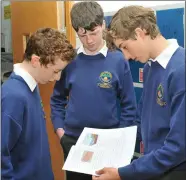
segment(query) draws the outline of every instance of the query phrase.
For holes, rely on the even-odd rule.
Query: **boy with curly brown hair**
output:
[[[1,110],[1,121],[2,129],[1,134],[2,138],[1,147],[1,175],[2,179],[43,180],[54,180],[51,164],[51,160],[46,127],[45,116],[41,104],[41,100],[39,92],[38,83],[43,84],[47,83],[50,81],[59,80],[62,71],[70,61],[71,62],[75,55],[75,51],[67,39],[65,35],[57,30],[50,28],[42,28],[33,33],[29,39],[25,50],[23,62],[14,65],[14,70],[9,79],[2,85]]]

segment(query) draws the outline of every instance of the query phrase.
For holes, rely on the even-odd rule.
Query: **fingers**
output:
[[[103,169],[96,171],[96,174],[100,175],[104,173],[105,169],[104,167]]]
[[[99,176],[92,176],[92,180],[98,180]]]

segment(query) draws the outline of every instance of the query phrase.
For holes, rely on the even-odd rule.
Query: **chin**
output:
[[[145,63],[147,62],[143,60],[138,60],[139,62],[144,64]]]
[[[47,84],[49,82],[47,81],[44,81],[40,82],[40,84]]]
[[[95,53],[97,51],[94,49],[89,48],[88,51],[92,53]]]
[[[142,63],[147,63],[148,60],[146,59],[139,59],[141,60],[137,60]]]
[[[90,51],[96,51],[97,48],[94,46],[90,47],[88,47],[86,48]]]

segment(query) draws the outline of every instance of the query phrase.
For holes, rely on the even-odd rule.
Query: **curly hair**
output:
[[[31,35],[27,43],[26,49],[24,55],[24,60],[30,61],[33,54],[34,54],[40,57],[40,63],[45,66],[49,64],[55,64],[55,62],[56,58],[60,58],[63,61],[71,62],[75,56],[76,55],[76,51],[67,39],[64,33],[52,28],[41,28]]]
[[[110,51],[114,51],[118,49],[117,48],[114,43],[114,39],[108,28],[106,28],[103,32],[103,38],[106,42],[106,44],[108,48]]]

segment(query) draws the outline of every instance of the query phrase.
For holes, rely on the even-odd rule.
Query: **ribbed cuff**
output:
[[[137,180],[138,178],[134,176],[136,176],[133,168],[132,165],[129,165],[124,167],[118,168],[118,170],[121,180]]]
[[[60,118],[56,118],[52,121],[53,123],[54,128],[55,132],[58,128],[64,128],[64,123],[62,119]]]

